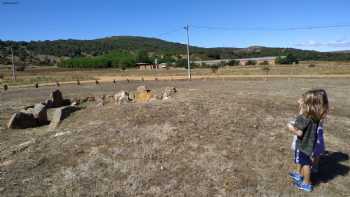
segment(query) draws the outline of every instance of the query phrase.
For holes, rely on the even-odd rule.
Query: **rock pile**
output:
[[[104,106],[106,103],[106,97],[107,96],[103,95],[96,98],[96,106],[99,107]]]
[[[166,87],[158,96],[151,91],[147,86],[139,86],[135,91],[130,93],[125,91],[121,91],[112,96],[113,95],[107,96],[106,95],[100,96],[90,96],[82,98],[74,98],[72,101],[68,99],[64,99],[62,94],[60,90],[56,90],[51,93],[50,98],[44,102],[29,106],[19,112],[13,114],[8,124],[8,128],[17,129],[22,129],[40,126],[50,123],[49,129],[52,130],[58,127],[62,121],[72,113],[80,109],[78,106],[85,102],[95,102],[98,107],[104,106],[108,102],[107,99],[111,99],[113,101],[117,104],[123,104],[132,102],[143,103],[150,102],[156,100],[166,100],[172,97],[178,90],[174,87]],[[47,110],[50,108],[56,108],[50,122],[48,119]]]
[[[166,87],[162,94],[162,100],[166,100],[170,98],[172,96],[177,92],[177,89],[174,87]]]
[[[155,96],[149,88],[145,86],[139,86],[136,91],[134,100],[136,101],[134,102],[149,102],[149,101],[157,99],[155,97]]]
[[[177,91],[178,90],[174,87],[167,87],[162,91],[161,95],[158,96],[152,92],[153,91],[146,86],[138,86],[135,92],[129,93],[125,91],[121,91],[114,95],[114,99],[116,104],[122,104],[130,102],[137,102],[141,103],[150,102],[156,100],[165,100],[171,98]]]
[[[121,91],[117,93],[114,96],[114,100],[116,104],[124,104],[129,102],[133,100],[129,98],[129,93],[125,91]]]
[[[13,114],[8,123],[8,128],[15,129],[23,129],[35,127],[45,125],[49,123],[47,112],[48,108],[55,108],[65,106],[69,106],[72,102],[68,99],[63,99],[62,93],[58,90],[56,90],[51,93],[51,99],[48,100],[42,103],[38,103],[32,106],[25,107],[24,109],[19,112],[17,112]],[[79,108],[74,107],[77,109]]]

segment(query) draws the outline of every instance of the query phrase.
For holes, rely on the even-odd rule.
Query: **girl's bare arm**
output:
[[[303,135],[303,132],[300,130],[294,127],[293,125],[289,124],[288,123],[288,127],[289,131],[290,131],[294,134],[300,137]]]

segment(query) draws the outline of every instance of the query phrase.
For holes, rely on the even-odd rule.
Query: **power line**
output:
[[[195,25],[191,26],[192,28],[201,29],[214,30],[233,31],[294,31],[305,30],[324,29],[335,29],[346,28],[350,28],[350,24],[341,24],[337,25],[322,25],[318,26],[312,25],[308,26],[292,27],[277,28],[265,27],[227,27],[207,26],[199,26]]]
[[[170,31],[169,31],[156,35],[156,37],[160,37],[171,34],[178,32],[183,30],[183,27],[179,28],[181,27],[174,29]]]

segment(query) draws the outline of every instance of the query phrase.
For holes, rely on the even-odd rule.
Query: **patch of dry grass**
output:
[[[74,81],[78,79],[81,81],[88,80],[94,80],[101,77],[111,78],[112,77],[128,77],[140,79],[143,77],[150,77],[154,78],[164,76],[187,76],[187,70],[182,68],[154,70],[148,70],[128,69],[124,71],[119,69],[105,69],[95,70],[91,69],[87,70],[74,70],[51,67],[35,67],[37,68],[27,70],[23,72],[17,72],[17,80],[12,82],[10,69],[0,69],[0,73],[3,77],[0,81],[0,85],[4,84],[13,85],[17,85],[41,83],[52,83],[57,81],[61,82]],[[350,62],[330,62],[308,61],[306,62],[302,62],[297,65],[270,65],[269,75],[339,75],[350,74]],[[215,74],[208,68],[197,68],[192,70],[192,76],[209,76],[232,75],[266,75],[266,72],[262,68],[263,66],[258,65],[254,66],[237,66],[220,68]]]

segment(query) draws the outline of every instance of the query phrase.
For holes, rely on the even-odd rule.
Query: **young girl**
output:
[[[295,162],[297,165],[297,172],[289,173],[294,180],[296,187],[305,191],[312,191],[312,187],[310,177],[311,175],[312,157],[316,147],[318,137],[317,133],[320,122],[327,114],[329,109],[328,98],[325,90],[319,89],[317,90],[310,90],[303,94],[300,104],[300,113],[297,117],[295,121],[290,123],[288,127],[291,132],[297,136],[295,147]]]
[[[325,151],[325,147],[323,133],[323,120],[321,120],[317,129],[317,138],[314,151],[313,153],[313,157],[312,172],[314,173],[318,173],[319,171],[319,167],[320,157]]]

